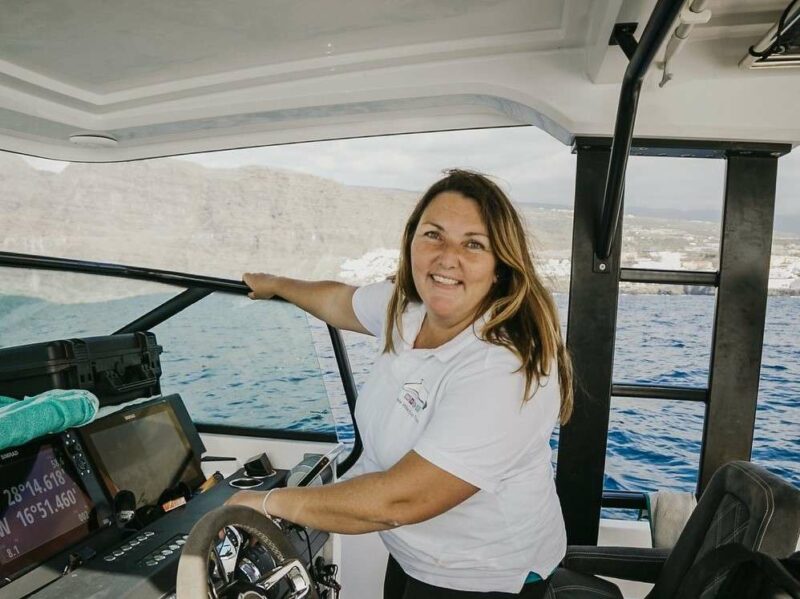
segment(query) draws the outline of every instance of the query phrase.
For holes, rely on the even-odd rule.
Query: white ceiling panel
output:
[[[567,143],[575,134],[608,134],[612,131],[620,83],[628,61],[618,47],[607,44],[614,23],[637,20],[639,36],[656,0],[233,0],[226,2],[203,0],[59,0],[0,0],[0,148],[62,159],[111,160],[294,141],[465,127],[534,124]],[[777,19],[789,0],[712,0],[706,4],[712,15],[708,23],[697,26],[673,63],[674,78],[664,89],[657,86],[661,74],[655,64],[643,88],[636,133],[641,135],[800,142],[800,128],[791,98],[800,97],[800,70],[752,73],[737,67],[740,60]],[[114,148],[77,147],[68,140],[75,133],[103,133],[119,140]]]

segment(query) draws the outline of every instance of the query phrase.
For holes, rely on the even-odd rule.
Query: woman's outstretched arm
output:
[[[357,287],[333,281],[306,281],[262,273],[245,273],[241,279],[253,291],[247,295],[252,299],[269,299],[277,295],[336,328],[372,335],[363,326],[356,316],[352,306],[352,299]]]
[[[227,503],[242,504],[260,511],[265,507],[268,514],[299,524],[326,531],[347,534],[357,534],[389,529],[426,520],[443,513],[469,498],[478,491],[477,487],[445,471],[411,451],[388,471],[362,475],[346,481],[321,487],[283,488],[271,492],[264,507],[265,492],[242,491],[233,496]]]

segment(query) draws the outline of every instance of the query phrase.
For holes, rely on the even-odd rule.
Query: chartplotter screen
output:
[[[6,451],[0,455],[0,576],[8,576],[30,564],[40,562],[87,536],[96,526],[95,506],[84,490],[58,442],[48,442]]]

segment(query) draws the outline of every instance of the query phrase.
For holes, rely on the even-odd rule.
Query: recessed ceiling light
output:
[[[86,133],[88,134],[74,134],[69,137],[69,141],[77,145],[91,147],[112,147],[117,145],[119,141],[109,134]]]

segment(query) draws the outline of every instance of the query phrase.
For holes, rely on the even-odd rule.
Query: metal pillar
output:
[[[621,227],[619,222],[611,254],[603,269],[597,268],[595,250],[597,225],[603,208],[603,194],[610,157],[610,140],[577,140],[576,141],[577,163],[567,341],[574,362],[575,382],[574,386],[575,408],[571,421],[560,430],[556,483],[566,524],[569,544],[596,544],[603,488],[617,310]]]
[[[750,460],[756,410],[766,309],[774,213],[778,153],[735,152],[728,154],[720,254],[720,275],[717,296],[711,356],[708,402],[704,427],[698,490],[702,492],[714,472],[730,460]]]
[[[211,294],[213,291],[209,289],[199,288],[190,288],[153,309],[153,310],[121,328],[113,333],[113,335],[131,333],[142,331],[147,331],[170,318],[183,310]]]

